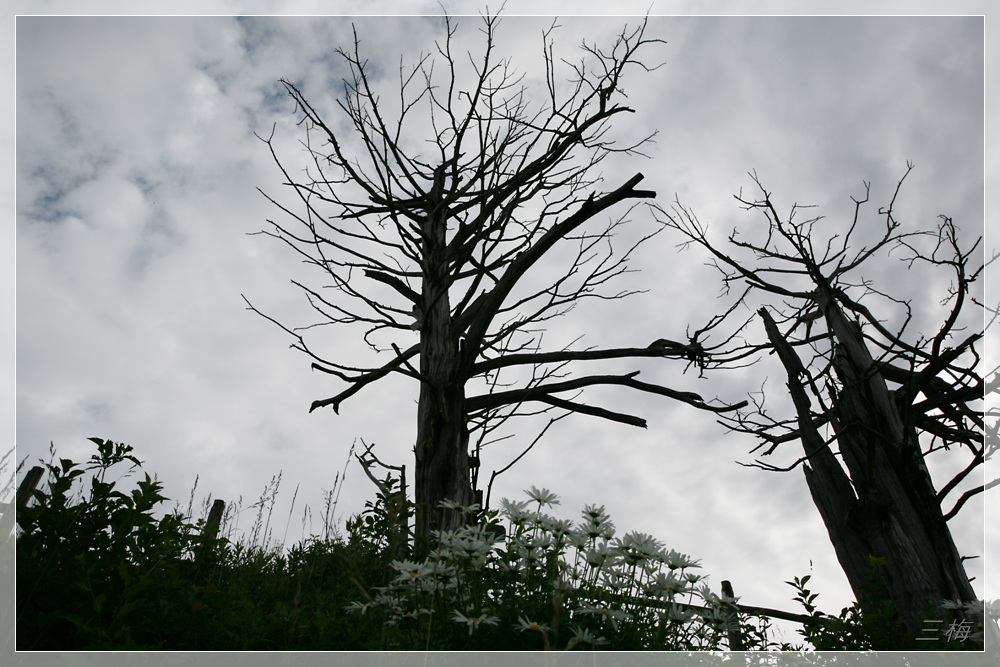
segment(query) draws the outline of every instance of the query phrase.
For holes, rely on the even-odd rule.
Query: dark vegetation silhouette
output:
[[[239,503],[228,508],[217,526],[205,500],[201,519],[192,519],[193,495],[186,512],[158,510],[165,499],[160,482],[143,470],[130,445],[92,437],[97,453],[83,464],[54,457],[44,465],[45,481],[17,511],[16,646],[19,651],[138,650],[213,651],[378,650],[670,650],[692,660],[719,658],[738,636],[741,650],[876,650],[899,641],[898,631],[881,606],[871,612],[854,605],[833,619],[818,611],[806,577],[791,582],[808,615],[797,615],[741,605],[731,617],[732,603],[708,592],[698,581],[697,561],[662,547],[648,535],[633,533],[611,540],[614,528],[602,507],[588,506],[573,528],[542,511],[558,500],[544,490],[531,489],[528,502],[502,503],[509,533],[502,540],[480,526],[466,526],[443,538],[427,560],[398,560],[389,537],[396,516],[390,499],[382,494],[346,522],[346,533],[328,522],[335,509],[335,490],[328,491],[322,532],[291,546],[272,543],[269,529],[276,486],[270,484],[256,504],[257,517],[245,535],[234,535],[234,517],[242,511]],[[776,641],[768,617],[790,618],[802,624],[803,645]],[[0,574],[13,580],[13,538],[0,538]],[[974,640],[935,643],[933,649],[970,650],[982,645]],[[553,569],[580,574],[565,580],[553,576]],[[820,658],[803,658],[807,664],[828,664]],[[14,637],[0,637],[1,642],[13,649]],[[0,601],[14,606],[14,595]],[[572,544],[588,545],[583,553]]]

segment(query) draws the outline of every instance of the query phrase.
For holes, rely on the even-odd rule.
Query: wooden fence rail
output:
[[[723,608],[727,615],[726,626],[730,650],[737,651],[745,651],[745,643],[739,623],[738,614],[750,616],[765,616],[802,624],[818,621],[823,624],[827,624],[835,620],[825,616],[815,617],[756,606],[740,604],[730,601],[736,598],[731,583],[723,580],[722,587]],[[701,606],[626,595],[610,595],[610,599],[616,602],[644,606],[649,608],[669,610],[673,607],[694,612],[703,615],[709,616],[713,613],[710,608]]]

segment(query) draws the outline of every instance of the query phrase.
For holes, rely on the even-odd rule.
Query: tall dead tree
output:
[[[568,82],[559,79],[550,28],[542,33],[546,90],[536,105],[509,63],[496,55],[497,17],[482,17],[483,53],[453,54],[455,24],[446,17],[443,41],[409,68],[400,67],[398,79],[382,98],[355,35],[353,50],[337,50],[352,73],[337,104],[348,125],[326,121],[294,82],[281,81],[301,114],[309,165],[303,175],[293,174],[278,157],[272,137],[265,140],[298,200],[293,207],[268,196],[298,227],[270,220],[269,234],[287,243],[324,274],[329,286],[318,290],[296,282],[326,323],[359,325],[376,361],[334,360],[313,350],[299,330],[281,325],[313,360],[312,368],[340,379],[347,388],[310,406],[338,411],[345,400],[392,373],[419,381],[415,451],[416,536],[458,525],[459,515],[439,507],[445,499],[468,506],[477,500],[470,476],[470,438],[478,444],[505,419],[534,410],[584,414],[642,427],[642,418],[579,402],[578,394],[588,386],[619,385],[672,398],[706,410],[721,411],[736,408],[706,403],[699,395],[639,381],[636,374],[568,376],[571,362],[620,358],[691,356],[691,345],[662,340],[638,348],[542,350],[541,326],[586,298],[624,298],[628,293],[601,290],[625,270],[630,254],[659,228],[621,248],[614,244],[635,204],[654,198],[654,192],[637,188],[643,174],[617,179],[608,191],[595,167],[613,153],[636,154],[646,140],[623,147],[609,137],[610,123],[633,110],[624,104],[623,76],[628,68],[650,70],[637,56],[638,50],[658,41],[644,36],[645,24],[623,30],[607,50],[585,42],[581,61],[568,65]],[[554,266],[546,258],[557,254],[569,263]]]
[[[872,227],[858,220],[869,193],[855,203],[853,220],[830,229],[821,217],[797,220],[802,207],[793,207],[786,219],[780,216],[771,197],[754,174],[758,199],[737,198],[746,209],[762,212],[765,224],[761,234],[732,232],[726,246],[715,245],[693,213],[678,203],[665,217],[666,224],[709,252],[727,290],[740,284],[744,288],[736,304],[764,303],[757,311],[764,329],[764,338],[751,343],[752,319],[725,330],[736,306],[710,322],[700,333],[728,331],[719,344],[706,344],[707,368],[725,368],[745,364],[765,350],[776,354],[785,369],[795,415],[779,419],[766,412],[762,397],[753,399],[753,408],[721,421],[729,427],[758,437],[767,457],[783,444],[800,440],[804,453],[791,466],[781,467],[758,460],[752,465],[776,472],[802,466],[813,500],[823,519],[840,562],[858,600],[864,605],[875,595],[868,583],[872,557],[879,559],[883,594],[892,600],[911,638],[920,636],[922,614],[933,613],[942,600],[973,601],[975,596],[947,523],[970,498],[996,483],[974,485],[955,500],[953,491],[985,462],[984,383],[977,345],[984,335],[973,318],[971,330],[963,330],[973,287],[982,272],[976,241],[964,250],[954,221],[942,216],[936,229],[903,233],[892,209],[905,175],[888,206],[878,211],[885,222],[881,234],[866,246],[853,248],[859,227]],[[951,286],[945,296],[942,322],[933,336],[910,335],[911,303],[880,291],[871,279],[857,278],[863,264],[868,275],[887,250],[902,251],[908,269],[919,263],[950,273]],[[962,470],[936,490],[924,459],[942,450],[968,457]]]

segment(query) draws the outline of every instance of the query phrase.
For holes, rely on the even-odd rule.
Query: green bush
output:
[[[174,619],[185,614],[195,592],[188,586],[196,571],[191,553],[198,546],[196,530],[178,514],[169,514],[158,520],[151,515],[154,507],[163,500],[161,485],[146,474],[128,495],[117,490],[109,477],[110,468],[129,463],[129,472],[140,467],[129,446],[92,437],[98,451],[84,468],[68,459],[47,465],[50,477],[48,489],[36,489],[33,495],[38,504],[18,510],[18,522],[23,530],[17,539],[17,649],[22,650],[104,649],[124,647],[153,648],[169,645],[173,640]],[[89,471],[94,472],[87,497],[74,503],[70,493],[75,481]]]
[[[202,538],[204,521],[193,522],[176,510],[156,519],[154,509],[165,500],[160,483],[144,472],[128,493],[116,487],[142,466],[128,445],[92,437],[98,451],[84,466],[65,458],[48,465],[49,481],[33,492],[34,504],[18,511],[16,629],[17,650],[546,650],[718,650],[727,647],[727,603],[709,590],[695,560],[667,549],[651,536],[633,532],[619,538],[603,507],[587,506],[576,524],[548,515],[544,509],[559,503],[554,493],[532,487],[525,502],[502,501],[500,509],[489,512],[450,503],[445,505],[466,516],[468,525],[454,532],[434,534],[426,545],[407,544],[400,526],[414,511],[390,478],[359,514],[348,519],[346,536],[328,530],[285,549],[284,545]],[[902,642],[889,601],[875,599],[863,608],[856,604],[832,619],[817,611],[808,576],[790,582],[813,621],[803,625],[802,636],[817,650],[885,650]],[[802,649],[772,642],[767,618],[737,617],[747,650]],[[261,537],[256,523],[250,540]]]
[[[362,540],[351,547],[338,539],[322,541],[312,538],[284,553],[282,549],[220,540],[202,541],[203,522],[193,523],[175,511],[156,520],[153,509],[165,500],[160,483],[145,474],[128,494],[115,487],[142,466],[130,446],[92,437],[98,451],[85,466],[61,458],[57,465],[47,464],[50,480],[32,493],[36,504],[18,510],[18,522],[22,529],[17,539],[17,649],[22,650],[109,650],[113,649],[246,650],[368,648],[372,642],[357,622],[344,616],[340,608],[363,587],[380,584],[379,574],[389,568],[374,555],[374,545]],[[89,492],[72,495],[90,472]]]
[[[814,603],[819,594],[811,592],[806,586],[811,577],[807,575],[787,583],[797,590],[795,598],[813,619],[804,624],[800,633],[814,649],[819,651],[916,650],[940,650],[978,651],[983,649],[983,623],[971,624],[969,635],[938,637],[939,641],[921,641],[909,633],[897,616],[893,601],[887,598],[880,580],[880,567],[886,561],[869,555],[869,568],[865,590],[867,595],[864,603],[856,602],[842,609],[837,617],[821,614]],[[958,607],[947,604],[937,612],[929,605],[924,617],[942,623],[944,628],[956,628],[965,623],[960,617],[942,618],[942,612]]]

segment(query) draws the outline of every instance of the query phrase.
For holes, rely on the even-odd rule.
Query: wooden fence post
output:
[[[738,616],[738,609],[735,603],[735,596],[731,582],[727,580],[721,582],[723,595],[723,607],[727,614],[727,621],[726,621],[729,643],[729,647],[731,651],[745,651],[743,639]]]
[[[16,504],[0,503],[0,512],[4,515],[0,519],[0,537],[5,538],[13,531],[15,521],[16,507],[25,507],[33,491],[42,477],[45,469],[40,466],[34,466],[27,473],[18,488],[16,495]]]
[[[33,491],[42,477],[44,470],[41,466],[35,466],[29,470],[18,489],[16,497],[16,503],[18,507],[25,507]]]
[[[225,508],[225,502],[219,498],[214,501],[202,530],[200,546],[195,549],[195,561],[200,562],[204,560],[202,554],[207,553],[212,542],[214,541],[218,534]]]
[[[202,536],[203,541],[206,542],[213,540],[217,535],[220,528],[222,516],[225,509],[225,501],[216,498],[210,511],[205,525],[203,529]]]

